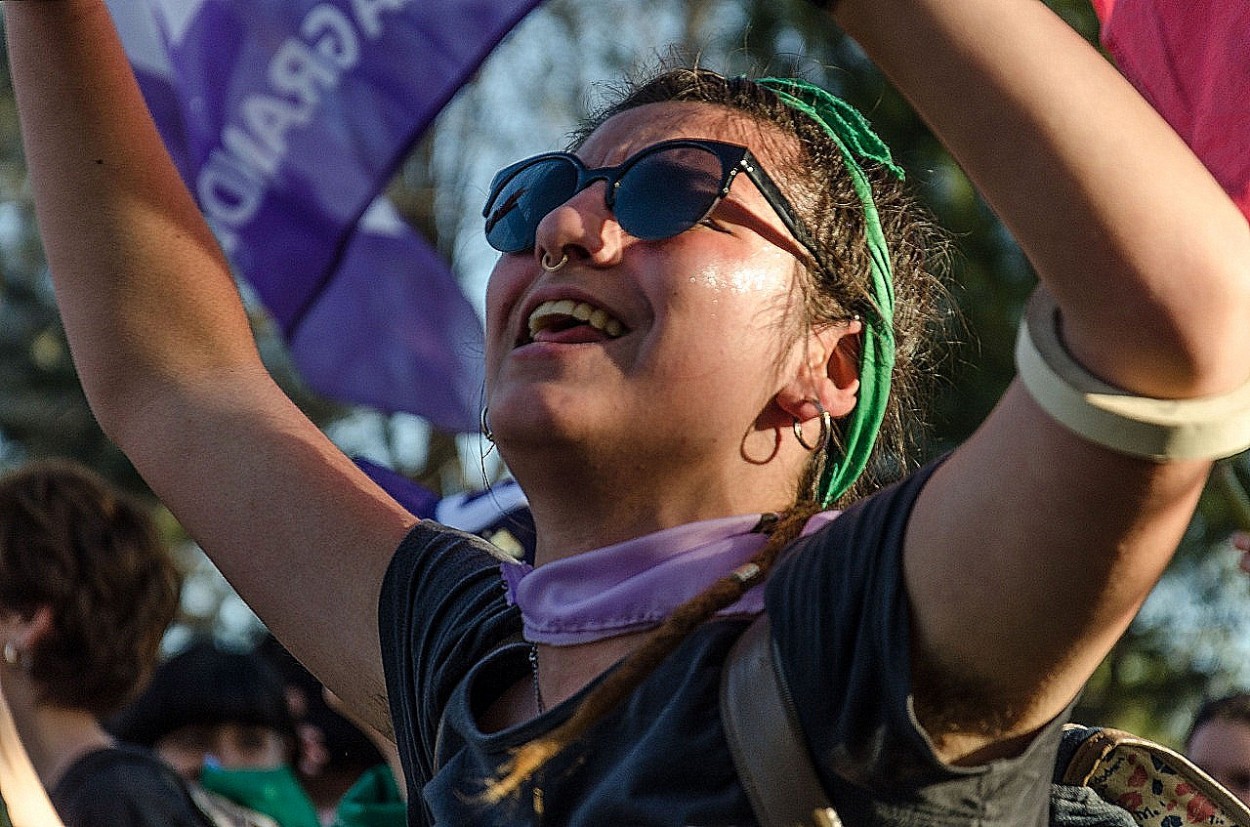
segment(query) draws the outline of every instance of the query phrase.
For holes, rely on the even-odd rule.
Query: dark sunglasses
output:
[[[605,202],[624,231],[642,240],[658,240],[672,237],[697,225],[728,194],[736,174],[745,171],[794,237],[819,261],[815,244],[789,202],[746,147],[708,140],[677,139],[657,143],[632,155],[620,165],[588,169],[577,156],[566,152],[545,153],[514,163],[495,175],[484,210],[486,239],[493,248],[509,254],[534,248],[537,228],[543,218],[582,190],[598,180],[606,181]]]

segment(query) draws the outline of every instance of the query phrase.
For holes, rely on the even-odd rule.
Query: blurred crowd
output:
[[[393,746],[376,732],[366,732],[336,709],[334,698],[271,636],[244,650],[227,648],[210,639],[196,639],[171,655],[161,658],[161,644],[177,610],[181,579],[147,510],[87,469],[63,461],[33,464],[0,478],[0,685],[6,705],[0,723],[0,788],[7,806],[3,818],[20,827],[62,823],[70,827],[382,827],[406,823]]]

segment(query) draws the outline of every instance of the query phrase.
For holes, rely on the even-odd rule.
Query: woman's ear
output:
[[[825,325],[808,334],[802,361],[794,378],[777,393],[776,400],[779,407],[800,422],[806,422],[821,416],[817,401],[836,419],[847,415],[854,409],[858,397],[863,323],[857,319]]]
[[[38,607],[32,612],[24,612],[8,610],[0,611],[0,645],[4,662],[11,666],[21,666],[24,670],[30,662],[30,654],[51,631],[53,624],[53,615],[51,607],[45,604]]]
[[[22,614],[13,627],[12,642],[23,652],[30,652],[35,648],[51,633],[53,626],[53,612],[51,606],[44,603],[28,614]]]

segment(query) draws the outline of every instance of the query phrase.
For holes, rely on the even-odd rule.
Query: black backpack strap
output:
[[[841,827],[842,823],[828,802],[805,746],[784,678],[776,667],[768,615],[762,615],[747,627],[728,655],[722,671],[720,694],[721,719],[736,769],[761,827]]]

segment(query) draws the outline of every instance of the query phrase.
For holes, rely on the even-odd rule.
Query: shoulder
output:
[[[839,590],[857,594],[866,582],[886,579],[891,587],[899,573],[903,544],[911,514],[922,491],[945,458],[930,463],[903,479],[849,506],[846,511],[832,518],[826,514],[816,515],[825,525],[793,542],[769,584],[770,612],[774,601],[786,599],[780,593],[797,588],[827,590],[832,585]]]
[[[89,753],[74,763],[49,795],[67,827],[205,827],[209,823],[195,806],[182,779],[146,749],[128,746],[119,746]]]
[[[428,777],[432,770],[427,761],[435,749],[438,721],[456,686],[478,662],[521,629],[519,610],[507,604],[501,567],[506,557],[482,538],[424,520],[412,529],[399,546],[384,580],[378,610],[379,634],[392,721],[406,770],[412,777]]]
[[[143,748],[127,745],[119,745],[85,754],[69,767],[55,789],[57,794],[82,789],[109,786],[120,783],[141,784],[153,783],[162,784],[167,783],[180,784],[175,774],[151,752]]]
[[[500,564],[512,560],[498,548],[480,536],[451,528],[429,519],[424,519],[415,524],[398,546],[388,569],[383,586],[383,592],[402,590],[416,578],[436,577],[443,581],[453,581],[478,575],[484,571],[497,571]]]
[[[857,503],[821,529],[798,540],[769,581],[766,600],[779,668],[795,702],[796,711],[814,752],[839,761],[839,769],[869,786],[881,777],[895,778],[941,771],[922,735],[911,723],[910,616],[902,565],[904,538],[912,508],[936,465],[931,465]],[[845,755],[888,755],[891,768],[846,766]]]
[[[415,644],[422,640],[429,642],[442,638],[453,644],[472,629],[492,637],[490,619],[516,613],[506,604],[502,567],[512,560],[479,536],[458,531],[425,519],[412,529],[398,547],[383,582],[378,611],[379,627],[384,660],[409,657]]]
[[[399,630],[437,617],[440,623],[455,625],[482,621],[484,612],[507,610],[501,566],[516,562],[481,537],[450,528],[430,520],[423,520],[410,530],[397,549],[383,581],[379,610],[384,650],[396,641],[387,639]]]

